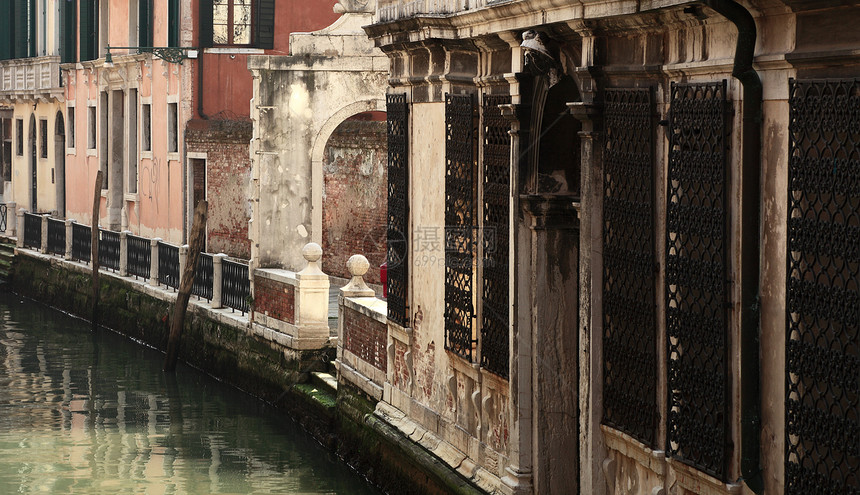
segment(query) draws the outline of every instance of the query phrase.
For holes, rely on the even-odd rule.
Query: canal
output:
[[[7,292],[0,285],[0,493],[113,494],[316,493],[370,494],[379,493],[303,431],[298,425],[273,408],[194,369],[180,365],[175,375],[162,374],[163,354],[105,329],[92,334],[87,323]]]

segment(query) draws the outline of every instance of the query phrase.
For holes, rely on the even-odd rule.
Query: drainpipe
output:
[[[732,75],[743,85],[742,157],[741,170],[742,190],[741,231],[745,241],[741,243],[741,340],[740,345],[741,361],[740,365],[741,409],[741,477],[748,487],[757,494],[763,493],[763,481],[760,457],[761,413],[760,373],[760,326],[759,285],[761,246],[761,219],[760,165],[763,93],[761,80],[752,66],[756,41],[756,24],[749,11],[733,0],[704,0],[704,4],[734,23],[738,31],[733,70]]]

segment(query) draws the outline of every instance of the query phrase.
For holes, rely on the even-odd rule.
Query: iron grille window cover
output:
[[[48,220],[48,244],[48,252],[54,254],[61,255],[65,255],[66,239],[65,233],[66,233],[64,221],[58,219],[50,218]]]
[[[113,231],[100,229],[99,236],[100,234],[98,249],[100,265],[104,267],[115,271],[119,270],[120,260],[120,233]]]
[[[785,494],[860,494],[860,320],[860,160],[860,79],[795,81],[790,82],[789,162],[786,333],[786,411]]]
[[[163,284],[168,287],[178,288],[179,282],[179,247],[162,242],[158,242],[158,275],[159,283]]]
[[[41,234],[42,216],[27,212],[24,215],[24,246],[36,249],[41,249]]]
[[[476,223],[475,177],[476,173],[474,120],[475,100],[473,95],[446,95],[445,115],[446,119],[445,229],[445,348],[471,362],[475,343],[473,335],[474,318],[473,293],[473,276],[475,251],[474,230]]]
[[[482,236],[483,254],[481,326],[481,366],[506,379],[509,373],[509,266],[510,168],[511,139],[509,134],[510,124],[501,114],[499,105],[511,104],[510,95],[484,95],[482,113],[483,145],[483,221]]]
[[[7,228],[7,204],[0,204],[0,232],[5,232]]]
[[[195,271],[194,282],[192,288],[192,294],[211,302],[213,295],[213,284],[214,274],[213,259],[211,254],[204,253],[200,253]]]
[[[72,259],[89,262],[91,258],[91,230],[89,226],[73,223],[72,228]]]
[[[408,161],[408,107],[405,94],[387,94],[388,185],[387,274],[388,293],[387,298],[388,318],[402,327],[408,326],[408,271],[409,267],[408,248],[408,225],[409,215],[408,188],[409,184]]]
[[[726,84],[724,80],[718,83],[700,84],[672,84],[669,120],[669,149],[666,271],[666,292],[668,367],[668,455],[718,478],[725,479],[726,461],[730,454],[728,359],[727,353],[726,258]]]
[[[607,89],[605,93],[604,195],[603,248],[604,277],[603,286],[603,352],[604,360],[603,423],[628,434],[649,446],[655,446],[658,419],[656,386],[658,378],[654,256],[653,117],[654,113],[650,89]]]
[[[127,268],[129,275],[146,279],[150,278],[151,264],[151,242],[149,239],[132,235],[127,235]]]
[[[249,310],[250,281],[249,278],[248,265],[231,261],[224,260],[222,264],[222,299],[223,305],[239,311],[243,314]]]

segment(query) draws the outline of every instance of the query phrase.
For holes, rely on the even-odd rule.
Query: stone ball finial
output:
[[[313,263],[319,261],[322,255],[322,249],[320,245],[312,242],[305,245],[302,249],[302,255],[308,262]]]
[[[369,269],[369,262],[366,257],[360,254],[355,254],[349,258],[346,264],[348,269],[350,273],[353,277],[361,277],[365,275]]]

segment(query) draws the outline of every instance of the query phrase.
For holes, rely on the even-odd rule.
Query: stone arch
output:
[[[323,164],[326,144],[338,125],[351,116],[365,112],[378,111],[385,111],[385,100],[381,98],[369,98],[362,100],[356,101],[342,107],[331,115],[320,127],[313,139],[311,151],[312,183],[312,241],[322,244],[322,210],[323,188]]]

